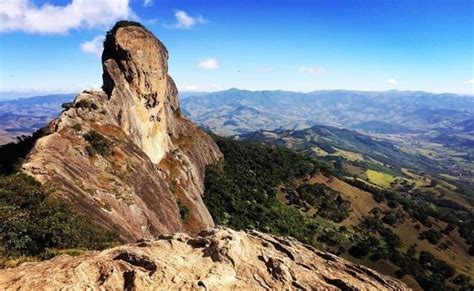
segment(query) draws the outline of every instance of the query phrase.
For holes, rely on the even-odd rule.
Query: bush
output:
[[[368,255],[370,250],[370,246],[365,242],[360,242],[355,245],[351,247],[348,251],[350,255],[356,258],[360,258],[359,259],[363,258]]]
[[[114,234],[97,226],[92,219],[76,212],[62,200],[54,198],[37,182],[32,178],[22,173],[9,176],[0,176],[0,222],[0,241],[4,257],[27,256],[38,256],[45,253],[49,249],[83,248],[92,249],[99,249],[109,246],[117,238]]]
[[[432,244],[435,245],[439,244],[438,243],[442,238],[442,234],[435,230],[431,229],[420,233],[419,238],[422,240],[426,239],[427,240]]]
[[[111,150],[110,146],[110,142],[101,134],[95,131],[90,131],[84,135],[85,140],[90,144],[88,145],[87,149],[91,155],[99,154],[103,156],[106,156],[110,154]]]
[[[93,101],[84,99],[75,103],[74,106],[76,108],[80,108],[96,110],[98,109],[98,107]]]
[[[383,222],[391,226],[395,225],[398,221],[398,219],[395,213],[391,211],[385,214],[385,215],[382,219]]]
[[[189,213],[189,208],[179,200],[177,202],[180,215],[181,219],[183,220],[187,220],[189,217],[190,211]]]

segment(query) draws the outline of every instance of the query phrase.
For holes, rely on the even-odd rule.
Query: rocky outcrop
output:
[[[119,22],[107,34],[102,58],[103,68],[103,91],[85,91],[78,95],[73,103],[68,105],[66,110],[45,128],[45,135],[38,140],[23,165],[23,171],[33,176],[42,183],[52,186],[56,194],[70,201],[82,211],[91,215],[102,225],[117,232],[123,241],[133,241],[159,234],[172,233],[179,231],[193,233],[213,226],[213,221],[201,198],[203,190],[203,179],[206,165],[216,162],[222,155],[213,140],[195,125],[181,115],[176,86],[168,74],[168,52],[161,42],[150,32],[138,23]]]
[[[191,237],[185,234],[177,234],[170,236],[162,236],[155,240],[147,240],[106,250],[101,252],[89,252],[77,257],[65,255],[40,263],[26,263],[17,268],[0,271],[0,290],[56,290],[60,289],[75,290],[237,290],[409,290],[404,284],[394,279],[382,275],[365,267],[351,263],[328,253],[322,252],[290,238],[282,238],[258,232],[238,232],[222,227],[201,232],[197,237]]]

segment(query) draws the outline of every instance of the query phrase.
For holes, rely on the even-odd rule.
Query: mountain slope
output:
[[[56,190],[55,195],[70,201],[82,211],[91,215],[102,225],[117,232],[123,241],[131,241],[161,233],[184,231],[194,232],[213,226],[213,221],[202,201],[203,179],[206,165],[217,161],[222,155],[210,137],[180,114],[176,85],[167,73],[168,52],[158,39],[141,25],[128,22],[120,22],[107,34],[102,58],[103,66],[103,91],[83,91],[65,111],[45,128],[24,162],[22,170],[44,184],[52,185]]]
[[[317,149],[326,154],[335,154],[341,150],[365,156],[369,160],[371,159],[395,167],[408,167],[418,169],[423,169],[430,167],[435,169],[442,166],[433,160],[404,152],[397,148],[394,144],[384,140],[377,140],[369,136],[351,130],[319,125],[310,128],[298,130],[255,131],[240,135],[238,138],[244,140],[257,140],[290,148],[312,154],[318,155]],[[357,160],[359,158],[353,157]]]
[[[240,141],[216,137],[216,141],[225,157],[222,162],[209,167],[206,176],[204,201],[217,224],[221,224],[237,229],[255,229],[279,235],[289,235],[303,242],[392,276],[396,276],[414,289],[445,290],[450,287],[457,288],[473,288],[468,284],[474,274],[471,262],[473,253],[473,204],[461,199],[440,182],[437,187],[430,186],[431,181],[424,181],[419,178],[397,177],[397,182],[386,187],[378,186],[360,176],[348,172],[346,160],[340,160],[340,168],[310,156],[301,154],[285,148],[253,141]],[[378,174],[383,172],[373,171]]]

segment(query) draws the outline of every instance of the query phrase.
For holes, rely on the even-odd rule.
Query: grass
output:
[[[338,151],[334,154],[332,155],[336,156],[340,156],[350,161],[364,161],[365,159],[363,155],[359,153],[354,152],[340,149],[335,149]]]
[[[368,169],[367,172],[367,176],[370,182],[377,185],[385,188],[389,188],[391,183],[395,180],[395,176],[381,172]]]

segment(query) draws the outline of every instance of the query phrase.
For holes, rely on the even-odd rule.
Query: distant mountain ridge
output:
[[[474,97],[469,95],[459,95],[447,93],[439,94],[416,91],[391,91],[381,92],[334,90],[315,91],[307,93],[284,91],[254,91],[231,89],[230,90],[188,97],[182,101],[183,110],[191,119],[212,130],[228,135],[236,134],[263,129],[270,130],[281,128],[290,129],[302,129],[318,124],[357,129],[369,122],[374,123],[367,129],[377,131],[384,130],[385,125],[379,122],[388,123],[392,126],[389,131],[406,131],[439,127],[445,128],[474,116]],[[242,105],[249,110],[243,111]]]
[[[419,91],[399,91],[393,90],[384,92],[337,90],[324,90],[305,93],[278,90],[272,91],[256,91],[229,89],[230,90],[209,93],[203,92],[180,92],[182,111],[194,121],[219,134],[232,135],[263,129],[272,130],[280,128],[289,129],[302,129],[317,125],[326,125],[360,130],[377,133],[408,133],[417,132],[421,129],[454,129],[463,133],[473,133],[469,120],[474,120],[474,96],[446,93],[438,94]],[[0,129],[9,132],[10,138],[36,130],[61,112],[61,104],[72,101],[76,94],[57,94],[53,95],[38,96],[4,101],[0,101]]]
[[[0,101],[0,144],[13,141],[15,137],[25,135],[30,135],[31,133],[44,126],[53,118],[59,115],[62,109],[61,106],[63,103],[70,102],[73,100],[76,94],[55,94],[53,95],[37,96],[4,101]]]

